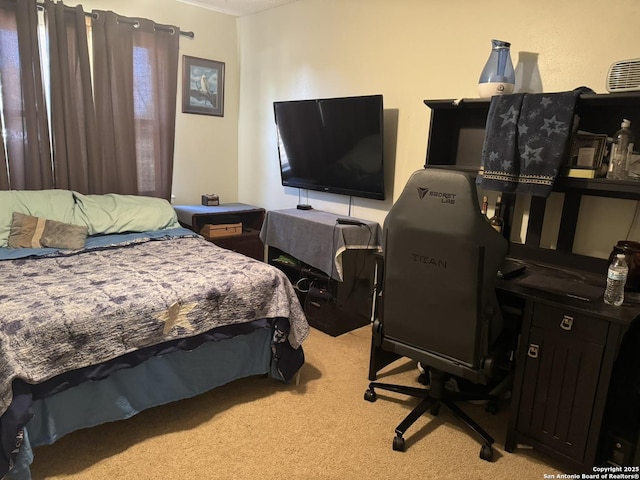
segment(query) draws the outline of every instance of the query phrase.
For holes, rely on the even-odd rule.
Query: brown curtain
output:
[[[94,168],[94,162],[99,161],[100,150],[99,145],[100,138],[97,134],[92,88],[85,15],[82,6],[68,7],[61,3],[45,0],[45,8],[49,46],[50,68],[51,124],[52,135],[54,172],[56,188],[75,190],[84,193],[95,193],[100,180],[100,172]]]
[[[149,20],[138,18],[126,18],[112,12],[94,11],[93,29],[94,90],[97,125],[101,135],[102,182],[99,193],[109,192],[155,196],[170,199],[173,162],[178,62],[179,29],[175,27],[160,26]]]
[[[6,132],[6,145],[7,158],[0,166],[0,189],[40,189],[53,188],[54,184],[50,151],[47,112],[41,72],[37,33],[37,8],[35,0],[0,0],[0,50],[4,60],[0,65],[0,78],[2,89],[2,103]]]

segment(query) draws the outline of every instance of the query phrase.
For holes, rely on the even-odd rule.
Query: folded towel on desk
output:
[[[492,97],[487,119],[485,138],[482,154],[483,174],[477,178],[482,188],[504,192],[523,193],[546,197],[550,194],[557,173],[566,156],[567,146],[572,130],[576,101],[581,93],[592,92],[589,88],[581,87],[569,92],[538,94],[517,94]]]

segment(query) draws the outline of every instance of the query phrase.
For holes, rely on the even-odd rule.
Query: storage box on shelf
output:
[[[242,235],[243,231],[243,227],[241,221],[240,223],[222,224],[206,224],[201,228],[199,233],[206,238],[211,240],[215,238],[219,238],[226,237]]]

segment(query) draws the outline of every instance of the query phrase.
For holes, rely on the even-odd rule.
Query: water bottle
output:
[[[608,269],[607,279],[607,283],[604,295],[604,302],[610,305],[620,306],[624,300],[624,290],[629,269],[626,262],[624,254],[617,254],[612,261]]]
[[[606,177],[607,179],[624,180],[627,178],[627,170],[628,158],[631,154],[633,149],[634,136],[630,128],[630,120],[624,119],[621,124],[621,129],[616,132],[610,156],[609,168]]]

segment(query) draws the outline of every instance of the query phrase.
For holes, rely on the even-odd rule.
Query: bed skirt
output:
[[[131,417],[146,409],[195,396],[240,378],[256,375],[270,374],[275,378],[283,380],[272,361],[272,328],[262,328],[248,334],[214,342],[208,342],[191,351],[179,350],[166,355],[153,357],[134,367],[117,371],[105,379],[95,382],[86,382],[57,394],[33,402],[34,415],[24,430],[24,438],[14,467],[3,480],[31,480],[30,466],[34,455],[33,449],[37,446],[51,444],[63,436],[77,430]]]

